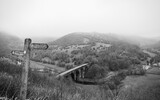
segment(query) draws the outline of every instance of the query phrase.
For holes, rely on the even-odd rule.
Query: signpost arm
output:
[[[22,81],[20,93],[20,100],[26,100],[27,91],[27,87],[28,75],[28,71],[30,64],[30,55],[31,47],[30,49],[31,39],[25,39],[24,48],[24,67],[22,69]]]

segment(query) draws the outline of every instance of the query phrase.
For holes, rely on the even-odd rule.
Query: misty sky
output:
[[[0,0],[0,31],[16,35],[20,37],[33,37],[38,36],[38,37],[42,36],[49,37],[53,36],[56,37],[62,36],[69,33],[76,32],[94,32],[109,33],[126,34],[148,36],[153,36],[160,35],[160,0]]]

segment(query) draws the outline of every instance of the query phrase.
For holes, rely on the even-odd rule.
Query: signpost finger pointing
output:
[[[25,54],[25,51],[19,50],[15,50],[11,51],[12,56],[13,55],[22,56]]]

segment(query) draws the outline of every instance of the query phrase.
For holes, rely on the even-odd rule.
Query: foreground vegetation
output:
[[[120,91],[117,98],[119,98],[116,100],[159,100],[160,98],[160,78],[159,80],[160,70],[157,68],[152,68],[151,70],[147,71],[147,74],[143,76],[130,76],[128,77],[123,81],[124,85],[122,89]]]
[[[112,98],[106,94],[108,94],[111,92],[107,92],[111,89],[107,88],[102,88],[102,86],[88,86],[78,85],[69,80],[58,80],[54,79],[51,75],[50,77],[47,75],[42,75],[38,73],[32,72],[30,70],[29,77],[28,87],[27,94],[27,98],[32,100],[33,99],[37,99],[41,98],[48,100],[104,100],[104,98]],[[0,96],[14,99],[18,97],[19,95],[21,75],[21,67],[23,66],[18,66],[11,64],[7,62],[2,62],[1,60],[0,65]]]
[[[115,98],[119,90],[119,87],[118,87],[121,83],[122,80],[126,77],[127,73],[124,73],[124,71],[116,75],[109,80],[109,81],[110,82],[102,80],[104,81],[100,83],[102,84],[92,85],[85,85],[77,84],[73,82],[70,80],[62,79],[64,80],[58,80],[54,78],[54,76],[47,74],[35,72],[32,72],[30,69],[29,73],[28,86],[27,94],[27,98],[32,100],[33,99],[37,100],[37,99],[56,100],[102,100],[111,99]],[[5,97],[13,99],[17,98],[19,96],[21,81],[21,72],[22,66],[18,66],[8,62],[4,61],[0,61],[0,95],[1,97]]]

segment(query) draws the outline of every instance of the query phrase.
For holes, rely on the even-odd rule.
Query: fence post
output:
[[[27,39],[29,38],[25,39],[24,46],[24,65],[22,69],[22,80],[20,94],[20,100],[26,100],[27,92],[27,87],[28,75],[28,71],[30,64],[30,55],[31,47],[30,49],[31,39]]]

